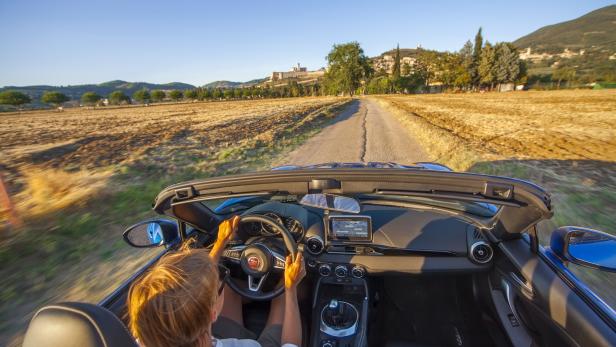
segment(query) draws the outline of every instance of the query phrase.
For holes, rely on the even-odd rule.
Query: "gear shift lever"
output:
[[[322,323],[334,330],[340,331],[351,327],[358,321],[358,313],[354,306],[347,302],[343,301],[339,301],[336,299],[332,299],[323,309],[321,319],[322,317]]]

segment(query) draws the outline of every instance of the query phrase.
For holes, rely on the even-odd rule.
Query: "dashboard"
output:
[[[290,203],[274,202],[266,202],[246,210],[242,214],[261,214],[276,220],[289,230],[304,253],[309,268],[324,276],[336,276],[343,273],[346,277],[394,273],[451,273],[484,271],[490,268],[494,251],[491,244],[482,232],[465,220],[449,213],[433,209],[417,209],[405,207],[377,205],[363,205],[361,214],[327,214],[323,210]],[[240,226],[242,232],[250,236],[276,236],[269,226],[258,223],[248,223]]]

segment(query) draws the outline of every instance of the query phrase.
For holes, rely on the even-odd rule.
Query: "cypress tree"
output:
[[[482,28],[480,27],[475,37],[475,43],[473,49],[473,59],[470,73],[472,82],[475,87],[479,86],[481,82],[481,76],[479,72],[479,67],[481,60],[481,56],[483,45]]]
[[[400,55],[399,44],[397,46],[394,60],[394,64],[392,74],[394,80],[398,80],[400,78],[401,72],[401,59]]]

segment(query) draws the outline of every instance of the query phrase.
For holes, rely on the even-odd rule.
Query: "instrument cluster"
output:
[[[301,222],[291,217],[282,216],[272,212],[266,212],[261,214],[272,219],[287,229],[291,233],[295,240],[297,242],[301,241],[305,234],[305,229]],[[262,223],[249,223],[243,226],[245,232],[251,236],[275,236],[280,234],[269,225]]]

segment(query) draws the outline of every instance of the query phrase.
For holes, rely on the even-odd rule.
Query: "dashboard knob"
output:
[[[338,265],[335,269],[335,275],[340,278],[347,277],[348,273],[348,270],[346,266],[342,265]]]
[[[333,345],[329,342],[324,342],[322,345],[322,347],[333,347]]]
[[[359,266],[354,266],[351,271],[351,275],[356,278],[363,278],[365,275],[365,270],[363,267]]]
[[[329,264],[321,264],[318,269],[318,271],[320,275],[325,277],[330,275],[331,273],[331,268]]]

